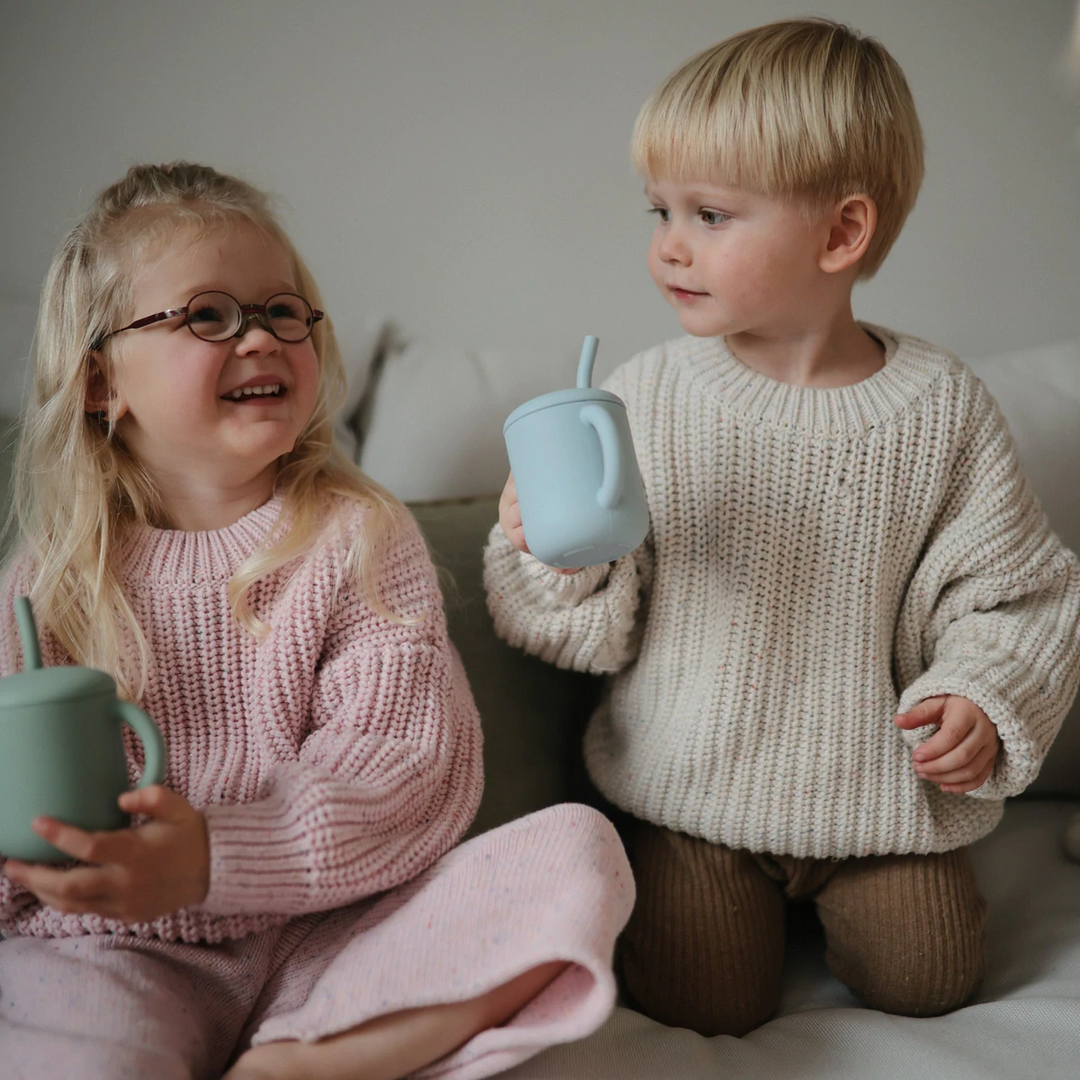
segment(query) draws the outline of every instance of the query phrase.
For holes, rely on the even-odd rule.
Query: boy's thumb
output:
[[[939,722],[944,709],[945,697],[935,697],[924,700],[906,712],[895,717],[893,722],[898,726],[905,729],[911,729]]]

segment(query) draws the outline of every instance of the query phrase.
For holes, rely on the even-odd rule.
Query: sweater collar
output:
[[[892,421],[920,399],[941,376],[948,358],[926,342],[873,324],[859,323],[885,345],[886,353],[885,367],[854,385],[832,388],[807,388],[781,382],[748,368],[732,354],[723,338],[690,339],[690,366],[713,391],[720,394],[730,411],[779,428],[831,436],[861,436]]]
[[[278,520],[283,504],[283,496],[277,492],[270,500],[223,529],[208,531],[187,531],[138,525],[131,529],[121,549],[122,571],[129,586],[136,589],[156,585],[179,586],[227,582],[238,568],[264,541]]]

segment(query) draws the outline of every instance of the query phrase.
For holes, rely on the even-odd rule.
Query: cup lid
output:
[[[617,404],[625,408],[625,403],[617,395],[605,390],[589,388],[572,388],[551,392],[531,399],[516,408],[508,417],[504,423],[503,430],[504,435],[511,425],[526,416],[543,409],[567,404],[603,401]]]
[[[0,678],[0,708],[9,707],[30,706],[47,702],[63,701],[114,693],[116,688],[114,680],[105,672],[92,668],[60,665],[30,670]]]

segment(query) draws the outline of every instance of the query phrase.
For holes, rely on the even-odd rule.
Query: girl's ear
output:
[[[875,201],[866,194],[860,193],[848,197],[834,212],[830,227],[829,239],[819,258],[819,266],[827,273],[836,273],[857,263],[866,253],[876,230],[877,212]]]
[[[127,406],[119,396],[113,393],[109,386],[97,353],[91,352],[89,356],[90,368],[84,402],[84,408],[87,413],[96,415],[108,420],[114,424],[127,412]]]

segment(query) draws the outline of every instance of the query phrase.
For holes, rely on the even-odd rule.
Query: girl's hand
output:
[[[996,727],[983,710],[966,698],[955,695],[945,695],[926,699],[907,712],[894,718],[894,723],[908,731],[929,724],[939,724],[939,730],[926,742],[915,748],[911,756],[916,773],[922,778],[938,784],[942,792],[963,793],[977,789],[989,778],[1001,745]]]
[[[513,476],[511,472],[505,485],[499,502],[499,522],[506,536],[514,548],[527,554],[531,554],[525,540]],[[579,569],[550,568],[561,574],[576,574]]]
[[[89,832],[47,817],[36,818],[33,824],[34,831],[66,854],[93,865],[62,869],[8,859],[3,866],[4,875],[32,892],[44,903],[63,913],[95,914],[129,923],[145,922],[204,900],[209,887],[209,842],[204,816],[179,795],[160,784],[122,794],[118,804],[127,813],[149,816],[149,823],[115,831]]]

